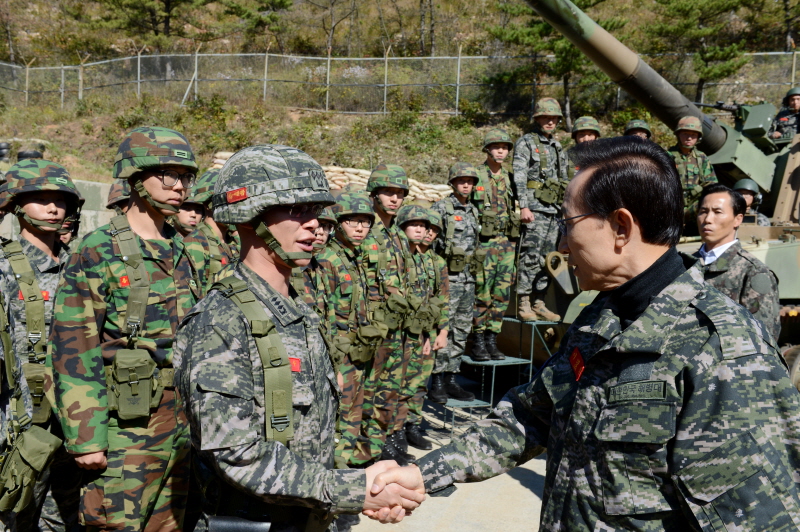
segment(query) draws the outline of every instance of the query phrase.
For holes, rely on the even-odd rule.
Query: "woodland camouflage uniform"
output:
[[[641,315],[623,330],[608,297],[602,295],[583,311],[566,334],[557,353],[539,370],[531,383],[512,389],[499,403],[491,417],[473,426],[461,437],[422,458],[419,463],[427,490],[434,493],[453,483],[476,481],[493,477],[546,452],[547,464],[540,530],[634,530],[643,531],[690,530],[797,531],[800,515],[797,480],[800,469],[800,396],[790,380],[784,362],[771,336],[744,309],[704,283],[702,274],[686,256],[684,266],[689,267],[656,296]]]
[[[684,155],[681,151],[680,137],[678,143],[667,151],[674,159],[682,185],[684,201],[684,235],[692,236],[698,234],[697,222],[696,218],[699,199],[703,189],[707,185],[718,181],[713,168],[707,156],[695,146],[691,147],[690,153]],[[692,116],[687,116],[680,119],[675,129],[676,137],[680,131],[697,132],[699,136],[698,143],[702,138],[702,125],[699,118]]]
[[[69,452],[77,454],[106,451],[108,464],[104,471],[85,470],[80,519],[90,529],[149,530],[180,530],[186,503],[189,469],[188,425],[172,384],[173,342],[179,322],[197,301],[201,292],[197,275],[179,234],[167,223],[162,230],[166,240],[143,240],[130,230],[125,217],[116,217],[110,225],[103,226],[86,236],[68,263],[57,294],[50,346],[55,382],[56,403]],[[187,140],[179,133],[165,128],[143,127],[131,130],[119,148],[113,176],[130,180],[144,200],[156,204],[140,183],[141,170],[177,164],[195,172],[197,167]],[[144,290],[148,291],[140,326],[129,320],[134,302],[132,293],[142,266],[146,273]],[[116,395],[152,384],[157,403],[143,401],[118,401]],[[120,247],[127,237],[139,249],[140,257],[123,255]],[[138,382],[127,381],[125,366],[135,355]],[[143,405],[146,413],[133,417],[113,408],[129,408],[133,403]],[[114,394],[107,393],[107,372],[114,380]],[[163,390],[159,401],[156,389]]]
[[[781,334],[778,281],[774,273],[763,263],[743,248],[738,240],[721,254],[722,255],[709,265],[704,265],[701,258],[699,266],[703,272],[705,281],[747,309],[752,315],[761,320],[776,340]]]

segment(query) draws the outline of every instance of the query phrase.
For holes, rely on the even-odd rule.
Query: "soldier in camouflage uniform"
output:
[[[304,304],[290,282],[292,268],[303,267],[310,261],[318,213],[333,201],[322,168],[304,152],[287,146],[265,145],[246,148],[233,155],[221,169],[213,202],[218,222],[237,226],[242,240],[242,255],[229,276],[221,280],[182,322],[176,343],[177,383],[191,423],[191,442],[197,453],[195,472],[201,479],[203,516],[196,530],[201,531],[220,526],[227,530],[324,531],[337,513],[353,513],[382,504],[366,493],[376,472],[386,468],[382,463],[365,470],[333,469],[335,428],[339,385],[314,312]],[[416,500],[406,506],[413,509],[421,499],[412,493]],[[397,495],[389,506],[402,503]]]
[[[800,117],[800,87],[794,87],[787,92],[782,102],[783,107],[776,116],[771,125],[769,133],[770,137],[774,139],[781,139],[790,140],[797,134],[798,126],[798,120]]]
[[[646,140],[649,140],[652,136],[652,132],[647,122],[639,119],[632,119],[626,125],[623,134],[625,136],[637,136]]]
[[[454,193],[433,205],[433,209],[442,217],[443,229],[434,244],[436,252],[447,262],[450,288],[449,307],[449,334],[447,347],[436,352],[429,398],[434,402],[446,404],[448,398],[464,401],[474,400],[474,395],[460,387],[456,381],[470,328],[469,311],[476,297],[476,282],[472,270],[481,271],[478,267],[473,268],[475,252],[479,245],[479,210],[468,199],[479,178],[478,170],[468,163],[456,163],[449,170],[449,181]],[[474,347],[471,355],[474,360],[489,360],[493,357],[484,349],[481,353]]]
[[[196,183],[189,192],[187,199],[181,205],[178,212],[175,216],[170,217],[169,221],[175,228],[181,236],[185,238],[191,233],[195,231],[205,218],[206,212],[203,204],[197,199],[197,183]]]
[[[7,295],[7,319],[11,327],[13,348],[17,359],[22,361],[23,378],[33,391],[34,423],[63,439],[60,428],[50,418],[52,403],[52,377],[44,371],[47,336],[51,330],[56,289],[69,256],[69,248],[62,243],[58,234],[67,218],[75,217],[84,201],[64,166],[42,159],[28,159],[13,165],[6,174],[7,182],[0,187],[0,210],[17,215],[21,227],[18,241],[3,241],[0,256],[0,291]],[[61,447],[55,457],[53,463],[36,485],[34,502],[25,511],[7,518],[6,524],[10,530],[34,530],[40,527],[51,530],[68,530],[78,526],[79,472],[69,454]]]
[[[173,341],[178,324],[200,297],[199,279],[181,239],[166,219],[176,213],[195,180],[197,165],[188,140],[179,132],[159,127],[139,127],[128,133],[118,149],[112,177],[127,180],[132,187],[129,212],[86,236],[67,264],[56,298],[54,320],[49,345],[55,380],[56,405],[66,440],[66,446],[84,472],[80,520],[91,530],[180,530],[186,504],[189,464],[188,424],[173,387]]]
[[[513,187],[513,177],[502,165],[514,145],[508,133],[501,129],[491,129],[484,136],[483,150],[488,155],[478,174],[482,177],[474,188],[471,199],[479,212],[478,222],[480,229],[479,242],[473,253],[477,266],[483,256],[482,267],[477,267],[474,278],[475,304],[472,328],[474,334],[473,355],[480,359],[504,356],[497,347],[496,337],[501,331],[504,316],[510,301],[511,288],[515,280],[515,243],[519,237],[520,223]],[[456,340],[451,336],[451,343]]]
[[[205,215],[203,219],[192,233],[184,237],[184,244],[195,266],[200,278],[203,295],[209,290],[217,274],[228,265],[233,263],[238,257],[238,248],[228,226],[215,221],[212,206],[212,198],[219,170],[213,169],[205,172],[197,181],[191,192],[189,199],[194,203],[201,206]]]
[[[800,528],[798,476],[800,469],[800,398],[771,335],[750,314],[705,282],[693,259],[675,252],[682,222],[682,192],[672,162],[653,144],[626,145],[632,141],[621,138],[590,142],[578,162],[583,170],[569,185],[564,204],[564,236],[559,249],[569,255],[582,289],[598,289],[603,292],[583,311],[561,341],[560,348],[537,373],[532,382],[511,390],[498,404],[492,415],[446,446],[423,457],[418,468],[398,469],[376,479],[379,488],[388,480],[411,486],[423,484],[431,494],[444,494],[453,482],[473,482],[493,477],[546,452],[547,464],[540,530],[639,531],[690,530],[795,531]],[[593,182],[601,177],[615,182],[613,187]],[[592,203],[584,203],[589,196],[605,207]]]
[[[577,119],[573,127],[572,138],[575,141],[576,145],[581,143],[594,141],[602,136],[599,122],[594,118],[589,116],[585,116]],[[569,160],[568,177],[571,180],[577,172],[578,168],[571,159],[570,153],[571,149],[567,151],[567,156]]]
[[[117,215],[121,215],[127,212],[130,199],[130,186],[126,180],[118,179],[110,185],[106,208],[110,210],[114,210]]]
[[[762,321],[776,340],[780,334],[780,311],[778,281],[775,275],[765,264],[743,249],[736,236],[737,230],[742,222],[746,207],[746,202],[740,194],[720,184],[713,184],[705,188],[699,202],[698,223],[704,244],[694,256],[701,258],[701,266],[706,282],[746,308],[754,316]]]
[[[568,163],[566,154],[554,134],[562,115],[559,103],[554,98],[544,98],[536,103],[534,115],[534,130],[519,139],[514,148],[513,170],[520,210],[520,218],[524,228],[520,246],[517,287],[519,302],[518,316],[523,320],[560,321],[560,316],[548,310],[543,301],[550,280],[544,268],[546,255],[555,250],[558,234],[555,220],[560,215],[560,207],[568,179]]]
[[[697,202],[704,187],[709,184],[718,182],[713,168],[705,154],[695,147],[702,137],[702,126],[698,117],[688,116],[680,119],[675,130],[678,143],[669,149],[668,153],[673,157],[680,177],[684,192],[684,236],[698,235],[696,222]]]
[[[754,222],[748,221],[748,217],[755,217],[755,224],[759,226],[771,226],[770,219],[762,213],[758,212],[757,208],[761,204],[762,196],[760,189],[757,183],[751,179],[741,179],[735,183],[733,189],[740,193],[744,197],[747,208],[745,215],[744,224],[751,224]]]

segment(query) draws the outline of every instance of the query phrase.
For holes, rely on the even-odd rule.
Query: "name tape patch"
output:
[[[608,403],[611,404],[624,401],[639,400],[662,400],[666,399],[666,381],[636,381],[617,385],[610,388],[608,394]]]
[[[300,372],[301,370],[301,359],[299,358],[289,357],[290,367],[292,372]]]
[[[226,193],[226,198],[228,203],[235,203],[247,199],[247,189],[243,187],[238,189],[233,190]]]
[[[577,346],[572,352],[569,358],[570,364],[572,368],[575,375],[575,380],[579,381],[585,369],[585,366],[583,358]]]

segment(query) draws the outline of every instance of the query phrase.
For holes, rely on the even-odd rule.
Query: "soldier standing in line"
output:
[[[470,328],[470,310],[476,297],[476,282],[472,270],[475,264],[474,255],[479,245],[479,211],[468,199],[479,180],[477,170],[469,163],[456,163],[449,170],[449,182],[453,190],[451,195],[435,203],[432,208],[442,217],[443,229],[434,245],[436,252],[446,261],[450,288],[449,301],[449,326],[448,345],[443,349],[436,351],[431,387],[428,396],[434,402],[445,404],[449,398],[462,401],[471,401],[475,399],[474,395],[460,387],[456,381],[456,376],[459,372]],[[492,357],[486,352],[481,358],[474,348],[471,355],[474,360],[488,360]]]
[[[788,91],[782,101],[782,108],[772,122],[769,133],[770,137],[774,139],[791,139],[797,134],[798,128],[798,120],[800,117],[800,87],[794,87]]]
[[[169,221],[175,228],[180,235],[184,238],[197,229],[204,219],[206,212],[203,203],[197,198],[196,185],[189,192],[186,200],[181,205],[178,212]]]
[[[623,134],[625,136],[637,136],[648,141],[652,136],[652,132],[647,122],[640,119],[632,119],[626,125]]]
[[[742,221],[747,206],[742,195],[719,183],[707,186],[700,197],[697,221],[703,243],[695,256],[701,259],[701,266],[705,281],[747,309],[752,315],[761,320],[770,331],[776,342],[781,332],[778,281],[774,273],[762,262],[742,248],[737,236],[737,230]]]
[[[0,210],[16,215],[20,225],[19,241],[3,240],[0,258],[0,290],[7,298],[8,323],[11,327],[14,356],[22,362],[22,376],[30,390],[33,404],[33,423],[62,439],[62,430],[51,416],[53,403],[52,376],[46,371],[46,350],[47,338],[52,326],[56,291],[70,254],[69,248],[61,242],[58,234],[67,218],[75,218],[84,201],[64,166],[42,159],[27,159],[12,166],[6,174],[7,182],[0,186]],[[63,531],[78,527],[78,511],[80,474],[69,454],[61,445],[49,469],[45,471],[35,487],[34,500],[24,511],[8,517],[5,525],[11,530],[35,530],[40,528]]]
[[[80,521],[91,530],[164,531],[181,529],[185,511],[189,473],[189,427],[173,386],[173,341],[179,323],[200,297],[199,278],[179,235],[165,220],[175,215],[194,182],[197,165],[188,140],[179,132],[159,127],[139,127],[128,133],[118,149],[112,177],[127,180],[132,187],[129,211],[86,236],[69,261],[57,293],[48,359],[54,371],[56,404],[69,451],[84,472]]]
[[[599,123],[594,117],[587,116],[576,119],[572,133],[572,137],[576,144],[576,146],[585,142],[590,142],[596,140],[602,136]],[[571,149],[567,151],[567,156],[569,160],[569,167],[568,174],[570,181],[574,176],[578,169],[570,157]]]
[[[126,180],[118,179],[110,185],[106,208],[115,211],[116,215],[122,215],[126,213],[129,207],[130,197],[130,185]]]
[[[747,207],[745,215],[755,215],[756,225],[761,226],[771,226],[770,218],[756,210],[761,203],[762,197],[758,184],[752,179],[745,178],[736,182],[733,189],[738,192],[744,197]],[[752,223],[745,220],[745,223]]]
[[[193,262],[199,276],[203,295],[209,290],[219,272],[238,258],[238,249],[227,225],[215,222],[212,200],[215,185],[219,175],[219,170],[213,169],[207,171],[199,177],[191,192],[190,199],[203,208],[203,220],[199,223],[194,231],[184,237],[184,244]]]
[[[687,116],[680,119],[675,130],[678,143],[669,149],[668,153],[673,157],[682,183],[684,194],[684,236],[693,236],[698,234],[696,222],[697,202],[705,185],[718,182],[715,172],[706,155],[695,147],[702,137],[702,126],[699,118],[692,116]]]
[[[471,200],[480,213],[478,220],[480,231],[479,243],[474,249],[475,275],[470,277],[475,284],[474,291],[475,308],[472,323],[473,337],[472,358],[477,360],[499,359],[505,355],[497,348],[496,336],[501,332],[504,316],[510,301],[511,287],[514,283],[516,258],[515,243],[519,239],[520,222],[513,190],[513,177],[502,165],[514,146],[511,138],[504,129],[491,129],[484,135],[483,150],[487,155],[481,172],[483,176],[473,188]],[[459,349],[451,345],[450,349]],[[451,333],[451,344],[454,339]]]
[[[305,304],[290,282],[292,269],[306,266],[312,255],[317,216],[325,205],[334,203],[322,168],[303,151],[285,146],[265,145],[246,148],[233,155],[222,168],[214,197],[215,213],[219,222],[238,226],[242,243],[241,260],[232,267],[231,274],[213,286],[207,297],[182,321],[176,345],[177,383],[191,423],[192,446],[198,450],[194,470],[204,488],[202,502],[203,516],[196,530],[246,530],[325,531],[338,513],[351,513],[382,506],[395,507],[395,518],[402,518],[403,508],[414,509],[423,498],[417,493],[405,490],[377,500],[368,493],[374,476],[388,466],[378,463],[366,469],[334,469],[334,440],[339,391],[334,369],[320,331],[318,316]]]
[[[534,115],[534,130],[517,140],[514,150],[513,170],[520,210],[520,220],[525,225],[520,245],[517,288],[519,299],[518,317],[525,321],[558,321],[562,318],[548,309],[543,300],[550,281],[544,267],[547,254],[555,250],[558,237],[558,231],[556,221],[568,180],[568,163],[565,151],[554,135],[562,115],[559,103],[554,98],[544,98],[536,103]]]

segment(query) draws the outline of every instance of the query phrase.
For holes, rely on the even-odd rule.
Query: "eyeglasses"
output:
[[[374,220],[364,220],[350,219],[346,219],[341,221],[349,227],[354,228],[361,227],[369,229],[374,224]]]
[[[321,223],[316,230],[317,231],[323,232],[327,234],[331,233],[333,230],[333,225],[329,223]]]
[[[173,170],[163,170],[158,174],[164,186],[172,188],[180,181],[184,188],[191,188],[196,183],[196,176],[194,173],[188,172],[181,174]]]
[[[315,204],[300,204],[290,207],[288,211],[291,218],[298,219],[310,217],[315,218],[319,216],[325,207],[323,204],[313,203]]]
[[[595,212],[588,213],[579,215],[564,219],[565,218],[560,218],[555,220],[559,231],[562,236],[566,236],[568,231],[568,227],[566,223],[567,221],[593,215],[598,213]]]

